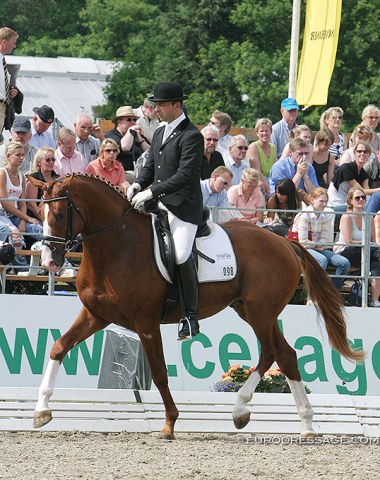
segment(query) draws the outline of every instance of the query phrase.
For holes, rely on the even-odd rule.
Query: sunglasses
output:
[[[230,183],[226,181],[225,180],[223,177],[219,176],[218,178],[223,181],[224,186],[226,186]]]
[[[356,130],[357,133],[363,133],[367,135],[370,135],[372,130],[367,127],[358,127]]]
[[[236,146],[236,148],[240,149],[238,150],[243,150],[247,151],[248,149],[248,147],[246,146]]]
[[[110,152],[117,153],[118,151],[118,149],[105,149],[104,151],[108,153],[112,153]]]
[[[126,121],[131,122],[136,122],[136,118],[132,117],[126,117]]]
[[[46,158],[44,159],[45,161],[50,163],[50,162],[54,163],[55,162],[55,158],[53,157],[49,158]]]
[[[367,153],[367,151],[366,150],[358,149],[357,148],[356,153],[360,153],[358,154],[363,153]]]
[[[355,198],[353,199],[357,201],[362,200],[366,200],[366,196],[365,195],[359,195],[361,196],[356,196],[352,197]]]

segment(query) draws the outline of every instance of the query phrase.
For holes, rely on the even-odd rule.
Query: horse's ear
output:
[[[33,185],[38,188],[42,189],[42,190],[46,188],[46,183],[37,179],[30,175],[26,175],[27,180]]]
[[[64,177],[60,177],[59,182],[60,184],[61,182],[61,187],[69,187],[74,177],[74,175],[72,174]]]

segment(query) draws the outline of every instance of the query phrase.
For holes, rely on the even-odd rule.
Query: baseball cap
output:
[[[54,112],[52,108],[46,105],[41,106],[43,107],[35,107],[33,108],[33,112],[35,112],[43,122],[48,123],[52,123],[54,120]]]
[[[27,132],[31,131],[31,125],[30,120],[26,117],[22,116],[18,116],[17,118],[16,116],[12,125],[12,130],[16,132],[20,131],[23,132]]]
[[[283,108],[288,111],[294,109],[295,109],[299,110],[300,108],[296,100],[293,98],[287,97],[289,98],[285,98],[281,103],[281,108]]]

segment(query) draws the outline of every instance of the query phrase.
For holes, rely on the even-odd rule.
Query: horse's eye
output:
[[[56,221],[60,221],[64,218],[64,214],[59,212],[57,214],[56,212],[54,216]]]

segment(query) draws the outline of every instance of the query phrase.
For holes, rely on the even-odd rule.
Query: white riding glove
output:
[[[140,212],[144,211],[143,206],[144,202],[153,198],[153,195],[151,189],[148,189],[136,194],[133,198],[131,202],[132,205],[135,209],[136,210]]]
[[[128,187],[127,192],[127,198],[130,203],[132,199],[138,192],[142,191],[141,190],[141,185],[135,182],[130,186]]]

